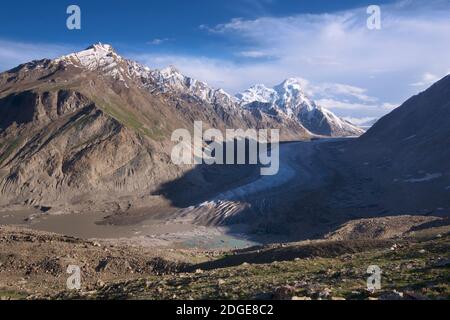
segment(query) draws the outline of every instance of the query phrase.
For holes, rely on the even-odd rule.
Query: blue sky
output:
[[[178,67],[182,72],[233,93],[240,91],[255,83],[262,83],[272,86],[289,77],[301,78],[307,91],[323,105],[339,115],[359,121],[381,116],[413,94],[417,93],[450,71],[450,0],[417,1],[411,0],[388,1],[270,0],[206,0],[184,1],[179,0],[149,1],[36,1],[17,0],[2,3],[0,17],[0,70],[5,70],[28,60],[46,57],[53,57],[82,49],[93,42],[111,43],[121,55],[138,60],[152,68],[157,68],[172,64]],[[66,7],[71,4],[79,5],[82,12],[82,30],[72,32],[66,28]],[[368,30],[366,7],[371,4],[381,5],[382,30]]]

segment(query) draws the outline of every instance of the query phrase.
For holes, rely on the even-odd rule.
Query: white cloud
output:
[[[227,37],[241,49],[236,55],[241,57],[254,58],[248,63],[238,63],[228,59],[214,59],[203,57],[165,55],[161,56],[147,55],[145,61],[152,66],[158,65],[155,61],[177,65],[183,72],[196,78],[202,79],[217,87],[222,87],[233,93],[243,90],[255,83],[263,83],[269,86],[274,85],[289,77],[303,77],[311,82],[307,90],[329,107],[342,112],[346,116],[361,116],[362,112],[370,113],[370,116],[381,116],[399,105],[391,101],[403,101],[417,93],[417,86],[435,82],[443,70],[449,70],[450,64],[448,57],[450,50],[450,5],[448,1],[432,0],[428,2],[409,0],[389,5],[381,6],[382,22],[382,30],[369,30],[366,25],[367,15],[366,8],[362,8],[327,14],[305,14],[282,17],[265,16],[260,18],[247,20],[239,18],[214,26],[204,26],[200,28],[214,37]],[[264,57],[272,57],[267,61],[259,61]]]
[[[383,103],[382,106],[382,108],[388,111],[391,111],[395,109],[401,105],[400,103],[394,104],[396,103]]]
[[[69,52],[73,51],[73,47],[66,45],[44,44],[46,43],[35,44],[5,40],[0,40],[0,72],[14,67],[20,64],[39,59],[48,58],[54,58],[68,53]]]
[[[161,38],[156,38],[152,40],[147,42],[148,45],[160,45],[164,43],[165,42],[170,41],[170,39],[169,38],[165,38],[159,39]]]
[[[354,124],[359,126],[364,125],[373,121],[377,119],[376,117],[364,117],[360,118],[350,117],[344,117],[345,120],[350,122]]]
[[[359,9],[334,14],[312,15],[301,15],[281,18],[267,17],[252,20],[234,19],[229,22],[209,29],[213,33],[233,36],[257,44],[268,52],[275,51],[280,58],[280,64],[309,72],[312,67],[319,74],[341,75],[357,72],[367,75],[372,70],[385,70],[398,71],[418,68],[418,64],[439,65],[446,63],[448,50],[439,49],[450,49],[450,13],[436,13],[431,6],[425,4],[419,8],[412,6],[399,8],[395,6],[386,6],[382,8],[383,29],[379,31],[370,30],[366,28],[366,21],[367,15],[365,10]],[[428,60],[432,57],[440,59]]]
[[[266,58],[271,57],[271,56],[264,52],[260,51],[252,50],[254,51],[245,51],[239,52],[235,55],[248,58]]]
[[[250,20],[237,18],[215,26],[203,26],[203,30],[209,32],[212,36],[227,37],[239,42],[244,52],[246,45],[253,50],[278,58],[270,64],[261,63],[259,68],[255,65],[250,68],[243,67],[242,76],[270,84],[283,78],[301,76],[318,84],[324,83],[347,84],[342,86],[336,85],[323,90],[331,92],[328,96],[324,93],[324,98],[335,98],[336,94],[352,95],[359,103],[340,101],[338,106],[348,109],[367,108],[366,104],[376,104],[381,115],[394,107],[389,101],[403,101],[417,92],[417,86],[424,86],[438,80],[442,70],[449,70],[450,62],[447,55],[450,50],[450,2],[437,0],[425,1],[409,0],[381,6],[382,22],[382,30],[369,30],[366,26],[367,15],[366,7],[329,14],[306,14],[284,17],[273,17],[267,16]],[[426,75],[418,81],[418,75]]]
[[[352,102],[340,100],[329,98],[325,98],[323,99],[318,99],[317,102],[319,105],[331,110],[335,110],[339,109],[344,110],[372,110],[376,108],[380,108],[380,106],[375,104],[371,105],[364,104],[362,103]]]
[[[428,72],[427,72],[423,74],[419,82],[417,82],[410,84],[411,86],[420,87],[428,86],[439,80],[442,77],[440,77]]]
[[[315,95],[320,95],[326,97],[333,97],[337,95],[347,96],[355,98],[358,100],[366,102],[374,102],[378,100],[376,97],[372,97],[367,94],[367,89],[349,85],[338,83],[324,83],[315,86],[311,89]]]

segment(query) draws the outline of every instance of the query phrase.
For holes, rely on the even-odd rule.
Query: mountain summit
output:
[[[300,80],[295,78],[291,78],[272,88],[269,88],[261,84],[252,87],[236,96],[239,100],[241,107],[248,109],[257,109],[274,114],[294,119],[300,123],[311,132],[318,135],[335,136],[358,136],[364,133],[362,129],[338,117],[328,110],[319,106],[310,98],[305,94]]]

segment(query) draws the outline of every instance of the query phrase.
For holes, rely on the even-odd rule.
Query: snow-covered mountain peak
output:
[[[297,78],[289,78],[273,88],[269,88],[262,84],[256,85],[235,96],[240,100],[240,105],[245,106],[256,102],[266,104],[271,104],[276,108],[281,110],[288,114],[292,114],[294,110],[292,109],[305,108],[312,110],[316,107],[313,101],[307,97],[302,88],[301,80]]]
[[[99,42],[99,43],[94,44],[90,46],[87,48],[85,49],[88,50],[103,51],[108,52],[114,52],[114,50],[112,46],[108,44],[104,44]]]
[[[335,115],[330,111],[317,105],[305,92],[303,85],[304,81],[300,78],[290,78],[285,80],[280,84],[268,89],[265,85],[257,85],[252,87],[241,93],[236,95],[240,105],[244,108],[257,108],[262,111],[268,111],[272,110],[282,116],[298,121],[310,131],[317,134],[342,136],[349,135],[358,135],[363,133],[362,130]]]
[[[262,84],[257,84],[248,89],[243,92],[236,95],[236,97],[240,102],[240,104],[244,106],[255,102],[267,104],[268,103],[274,103],[276,99],[277,95],[276,90],[269,88]]]
[[[163,75],[167,77],[176,76],[182,75],[181,74],[181,73],[175,66],[171,65],[167,67],[160,70],[158,71]]]
[[[180,94],[185,94],[193,96],[205,102],[212,104],[220,104],[224,107],[230,108],[234,108],[237,101],[222,89],[216,89],[210,86],[206,83],[184,75],[174,66],[171,66],[158,70],[151,71],[151,75],[157,84],[160,90],[164,92],[176,92]]]
[[[266,85],[262,84],[257,84],[253,86],[248,90],[251,90],[257,92],[261,92],[270,91],[274,90],[272,88],[268,88]]]
[[[289,78],[273,88],[278,93],[278,98],[276,102],[275,102],[278,107],[290,113],[295,113],[296,110],[305,110],[305,108],[308,113],[317,108],[317,107],[313,100],[308,97],[304,91],[301,79],[297,78]]]
[[[177,91],[185,89],[187,84],[187,78],[182,74],[173,66],[171,66],[158,70],[154,70],[151,74],[157,83],[162,88],[166,90],[177,90]]]
[[[111,45],[99,43],[90,46],[82,51],[63,56],[55,60],[58,63],[62,62],[80,67],[83,67],[89,70],[104,69],[111,69],[115,67],[120,62],[125,60],[117,54],[113,49]]]
[[[303,91],[302,80],[303,79],[297,78],[289,78],[285,80],[280,84],[274,87],[274,89],[282,91],[295,90],[299,91]]]
[[[171,65],[165,68],[153,70],[139,63],[125,59],[116,53],[110,44],[97,43],[90,46],[84,50],[64,56],[53,61],[58,64],[62,63],[67,66],[69,65],[91,71],[99,71],[103,74],[112,77],[116,80],[126,82],[127,87],[129,81],[134,80],[140,82],[142,87],[153,91],[168,92],[190,95],[195,97],[201,100],[212,104],[219,103],[227,107],[235,107],[237,102],[235,98],[231,96],[223,90],[213,88],[206,83],[184,75],[175,66]]]

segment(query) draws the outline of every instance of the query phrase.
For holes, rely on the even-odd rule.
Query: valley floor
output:
[[[7,298],[163,299],[289,299],[296,297],[300,299],[433,298],[449,299],[449,231],[448,208],[444,206],[423,212],[407,212],[408,216],[393,216],[406,213],[396,210],[395,204],[379,187],[391,177],[363,170],[365,165],[346,161],[344,156],[347,140],[332,139],[310,142],[285,143],[280,148],[280,174],[261,178],[258,167],[231,168],[199,166],[185,176],[162,187],[159,193],[150,196],[155,206],[133,208],[118,212],[99,212],[85,211],[60,214],[40,208],[6,208],[0,214],[0,254],[0,296]],[[383,271],[383,288],[374,294],[367,292],[366,271],[370,265],[378,265]],[[67,268],[70,264],[80,266],[83,278],[81,291],[66,292]]]
[[[73,236],[85,239],[106,240],[116,243],[140,245],[150,247],[225,249],[245,248],[253,245],[319,239],[348,221],[364,218],[390,216],[402,214],[450,217],[450,197],[439,195],[439,199],[434,198],[441,185],[447,185],[449,176],[413,183],[400,178],[400,173],[391,173],[386,170],[383,163],[368,164],[351,156],[351,139],[324,139],[318,141],[285,143],[280,146],[280,172],[273,176],[261,176],[259,166],[199,166],[179,179],[168,183],[141,202],[130,199],[115,203],[111,207],[124,209],[99,210],[94,207],[80,207],[67,214],[54,209],[44,213],[41,208],[5,208],[0,211],[0,225],[12,225]]]
[[[147,250],[135,247],[122,247],[11,227],[0,227],[0,296],[4,299],[298,299],[306,300],[315,299],[450,299],[450,257],[448,253],[450,242],[450,227],[446,225],[432,225],[425,223],[393,237],[383,239],[361,240],[321,240],[264,246],[232,251],[170,250]],[[66,290],[67,275],[66,270],[68,264],[78,264],[81,269],[81,290]],[[374,292],[367,291],[367,268],[372,265],[378,265],[382,272],[380,289]],[[375,221],[370,223],[385,225],[386,221]]]
[[[318,155],[318,146],[339,141],[338,139],[325,140],[311,142],[296,142],[282,144],[280,148],[280,169],[278,174],[273,176],[261,176],[258,166],[200,166],[179,180],[171,182],[161,188],[161,194],[150,197],[147,205],[116,212],[105,212],[83,207],[70,213],[63,213],[53,210],[44,213],[38,208],[4,208],[0,213],[0,225],[13,225],[45,231],[58,233],[86,239],[93,239],[157,247],[180,247],[223,248],[227,249],[242,248],[258,244],[300,240],[318,237],[338,226],[343,221],[339,217],[331,223],[325,223],[313,212],[315,208],[299,208],[297,202],[305,196],[329,183],[332,170],[323,164]]]

